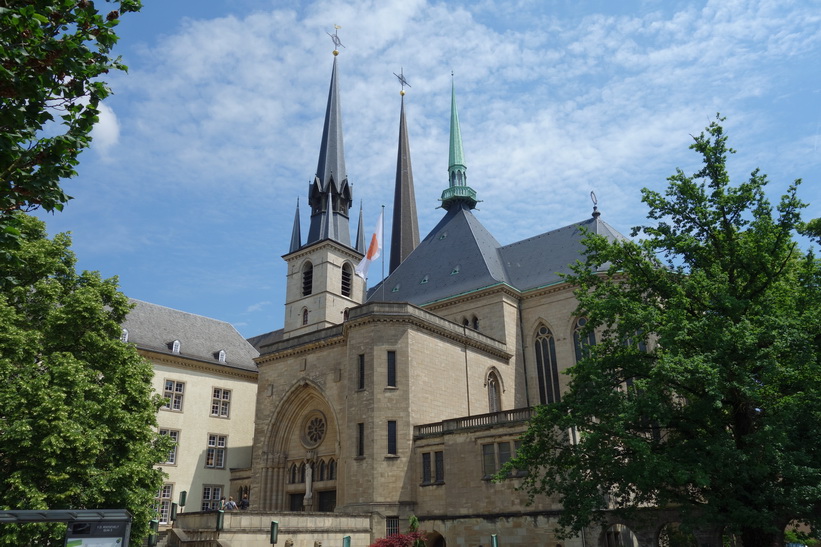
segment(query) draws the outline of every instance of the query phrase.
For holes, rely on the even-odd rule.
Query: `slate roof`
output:
[[[258,335],[246,339],[261,355],[263,352],[262,347],[270,345],[283,339],[284,329],[280,329]]]
[[[399,301],[422,305],[499,284],[505,284],[521,291],[525,291],[561,282],[560,273],[570,273],[569,266],[582,257],[582,227],[611,239],[625,238],[597,215],[580,222],[504,246],[498,242],[473,214],[465,203],[451,209],[402,264],[381,283],[369,290],[368,301]]]
[[[135,344],[138,348],[172,355],[172,345],[175,340],[180,340],[180,356],[208,362],[225,367],[250,371],[258,371],[253,359],[259,355],[258,351],[229,323],[134,299],[130,300],[136,305],[129,313],[123,325],[128,332],[128,341]],[[226,352],[226,361],[222,364],[218,359],[220,349]]]

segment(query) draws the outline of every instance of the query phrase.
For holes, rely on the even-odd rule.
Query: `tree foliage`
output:
[[[125,508],[135,517],[131,533],[135,541],[145,534],[157,490],[162,484],[162,472],[152,466],[167,457],[167,440],[156,435],[156,413],[161,401],[151,390],[152,366],[138,354],[134,346],[120,341],[122,322],[131,307],[126,297],[118,291],[116,279],[101,279],[97,272],[76,273],[68,235],[62,234],[47,240],[42,222],[19,212],[16,221],[21,230],[18,248],[5,260],[0,257],[0,455],[1,479],[0,506],[3,510]],[[0,526],[0,545],[63,545],[64,528],[59,525],[5,525]]]
[[[738,532],[745,547],[779,544],[788,521],[795,520],[816,524],[821,506],[821,367],[821,267],[811,251],[802,254],[792,236],[797,229],[816,236],[818,222],[801,223],[797,180],[774,208],[765,197],[766,177],[755,170],[746,182],[733,186],[727,171],[727,139],[719,117],[690,146],[703,157],[703,167],[691,176],[677,169],[664,194],[646,189],[642,191],[652,224],[632,230],[638,241],[608,241],[596,235],[588,235],[586,257],[567,280],[577,285],[578,310],[599,340],[570,372],[570,387],[560,403],[540,407],[510,468],[530,469],[524,487],[531,493],[558,494],[565,508],[560,520],[564,533],[573,533],[603,517],[603,508],[636,518],[643,506],[677,507],[685,524],[725,526]],[[571,429],[578,431],[578,443],[569,443]],[[593,273],[607,267],[607,276]]]
[[[98,118],[100,101],[109,95],[110,89],[98,77],[112,69],[125,70],[119,59],[109,55],[117,39],[115,29],[121,13],[139,11],[140,0],[115,0],[110,10],[101,10],[90,0],[0,0],[0,238],[10,230],[11,211],[42,208],[47,211],[60,210],[70,197],[61,189],[60,180],[76,175],[79,153],[91,143],[90,133]]]

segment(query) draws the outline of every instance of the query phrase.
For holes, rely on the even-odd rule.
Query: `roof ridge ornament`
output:
[[[334,44],[333,56],[337,56],[339,54],[338,47],[345,47],[341,42],[340,38],[338,36],[338,30],[342,27],[334,23],[334,27],[335,31],[333,35],[330,32],[326,32],[331,38]]]
[[[601,214],[598,210],[597,206],[598,202],[596,194],[592,190],[590,193],[590,197],[593,203],[593,209],[592,218],[597,219]]]

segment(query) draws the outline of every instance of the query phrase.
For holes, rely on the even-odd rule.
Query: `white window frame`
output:
[[[169,451],[168,458],[164,463],[166,465],[176,465],[177,449],[179,442],[180,431],[171,429],[162,428],[158,430],[160,435],[165,435],[169,436],[172,440],[174,444],[173,448]]]
[[[179,412],[183,412],[183,407],[185,387],[185,382],[174,380],[170,380],[166,379],[164,382],[164,392],[165,403],[162,408],[168,410]]]
[[[223,388],[212,388],[211,417],[230,418],[230,412],[231,390]]]
[[[225,465],[227,444],[227,435],[213,434],[209,434],[206,456],[206,468],[224,469]]]
[[[224,496],[224,485],[217,485],[208,484],[203,485],[201,509],[203,511],[211,511],[218,510],[219,508],[220,499]]]

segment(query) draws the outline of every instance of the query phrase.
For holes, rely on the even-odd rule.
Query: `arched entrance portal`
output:
[[[265,444],[267,448],[260,485],[263,510],[274,511],[313,511],[332,512],[336,505],[336,491],[339,457],[339,436],[338,423],[334,411],[316,385],[307,380],[301,380],[283,399],[269,424]]]
[[[425,547],[446,547],[446,540],[439,532],[433,531],[427,533],[425,539]]]

